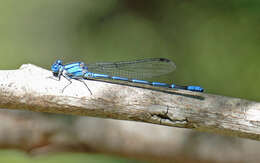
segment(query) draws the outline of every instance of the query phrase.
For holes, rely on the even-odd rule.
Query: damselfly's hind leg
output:
[[[90,93],[92,95],[93,95],[92,92],[88,86],[85,82],[86,81],[82,79],[78,79],[78,81],[82,82],[86,87]]]

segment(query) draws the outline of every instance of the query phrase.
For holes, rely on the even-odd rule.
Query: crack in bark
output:
[[[180,120],[174,119],[176,120],[172,119],[169,115],[168,117],[169,110],[169,106],[167,106],[166,111],[165,113],[159,112],[161,113],[155,113],[151,114],[151,117],[155,117],[155,119],[160,119],[159,124],[161,125],[166,123],[161,122],[164,120],[169,122],[173,125],[176,126],[183,125],[181,126],[186,125],[187,125],[188,121],[187,118],[183,119],[184,120]]]
[[[168,115],[169,107],[168,105],[167,108],[165,109],[167,109],[165,114],[160,114],[156,115],[160,118],[160,124],[162,124],[162,120],[164,119],[168,119],[168,120],[172,121],[169,117]]]

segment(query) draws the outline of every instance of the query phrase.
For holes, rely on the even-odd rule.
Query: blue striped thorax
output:
[[[81,77],[87,72],[87,68],[86,68],[84,63],[82,62],[75,62],[73,63],[69,63],[71,64],[64,65],[65,74],[72,78],[76,78]]]
[[[86,72],[87,72],[87,68],[83,62],[75,62],[64,65],[63,65],[61,60],[56,60],[52,66],[51,67],[52,72],[55,77],[60,77],[62,74],[71,78],[76,78],[83,77]]]

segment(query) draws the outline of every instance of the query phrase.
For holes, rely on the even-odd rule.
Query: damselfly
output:
[[[83,62],[74,62],[66,64],[63,64],[61,60],[56,60],[54,64],[52,65],[51,69],[54,76],[60,80],[61,76],[65,77],[70,83],[62,89],[64,90],[67,86],[71,84],[71,79],[75,79],[83,82],[92,95],[91,90],[90,90],[84,81],[85,79],[102,78],[114,80],[118,80],[128,82],[143,84],[161,87],[189,90],[190,91],[202,92],[204,91],[203,87],[190,85],[188,86],[183,86],[174,84],[170,84],[158,82],[151,82],[143,79],[155,77],[170,73],[175,70],[176,66],[171,60],[163,58],[150,58],[148,59],[144,59],[131,61],[111,62],[103,62],[91,64],[86,64]]]

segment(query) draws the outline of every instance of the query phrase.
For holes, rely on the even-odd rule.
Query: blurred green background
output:
[[[259,61],[260,57],[260,0],[232,0],[228,1],[220,0],[215,1],[199,0],[195,1],[185,0],[166,0],[162,1],[154,0],[57,0],[30,0],[24,1],[12,0],[6,1],[0,0],[0,69],[15,69],[25,63],[31,63],[49,69],[51,64],[58,58],[66,62],[80,60],[87,63],[103,61],[116,61],[155,57],[164,57],[173,60],[177,66],[176,72],[157,80],[184,84],[201,85],[210,93],[243,98],[251,100],[259,101],[260,81]]]
[[[119,158],[97,154],[85,154],[73,153],[75,154],[70,153],[66,153],[51,155],[50,153],[48,156],[44,156],[30,157],[26,154],[23,153],[19,151],[11,150],[4,150],[0,151],[0,161],[3,163],[35,163],[33,162],[42,163],[72,163],[70,162],[77,163],[126,163],[139,163],[139,161],[129,159]]]
[[[152,57],[166,57],[173,60],[177,66],[177,71],[166,78],[168,82],[172,81],[183,84],[194,84],[204,86],[207,92],[255,100],[260,100],[257,94],[260,90],[259,54],[260,48],[259,22],[260,16],[260,2],[256,0],[210,1],[203,0],[195,1],[166,0],[162,1],[150,0],[98,0],[94,1],[86,0],[54,0],[42,0],[21,2],[17,0],[1,1],[0,10],[0,41],[1,69],[14,69],[25,63],[32,63],[49,69],[50,65],[58,58],[68,61],[82,60],[88,62],[128,60]]]

